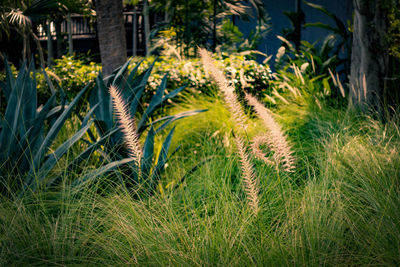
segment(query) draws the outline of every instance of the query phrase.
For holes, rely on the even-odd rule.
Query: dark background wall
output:
[[[281,45],[281,41],[275,37],[278,35],[282,35],[282,29],[291,27],[290,20],[284,15],[284,11],[295,11],[295,0],[263,0],[270,18],[271,30],[265,38],[259,44],[258,49],[262,52],[269,54],[275,55]],[[329,11],[333,13],[348,25],[346,21],[351,21],[353,9],[351,0],[310,0],[309,2],[324,6]],[[318,22],[322,22],[334,25],[333,21],[325,14],[303,3],[302,4],[302,8],[305,15],[305,23]],[[312,43],[318,40],[323,40],[330,32],[326,30],[312,27],[314,28],[302,28],[302,40],[306,40]],[[239,29],[247,36],[256,26],[256,20],[251,20],[250,22],[240,21],[239,19],[238,25]]]

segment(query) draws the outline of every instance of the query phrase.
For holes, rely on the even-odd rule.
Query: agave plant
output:
[[[89,147],[72,162],[70,166],[73,167],[97,150],[110,163],[81,177],[74,185],[79,188],[84,184],[109,171],[123,164],[129,166],[128,170],[124,167],[125,173],[124,177],[130,177],[129,180],[122,180],[123,184],[129,188],[146,185],[145,187],[153,193],[157,185],[161,174],[168,159],[168,153],[175,127],[171,129],[164,140],[159,154],[155,156],[154,138],[164,129],[177,120],[206,111],[202,110],[187,111],[176,115],[165,116],[154,120],[153,118],[157,110],[161,108],[166,101],[178,95],[186,86],[181,87],[166,93],[167,81],[167,74],[163,77],[162,81],[150,99],[149,103],[144,103],[143,97],[148,79],[149,78],[155,62],[146,70],[138,75],[139,62],[129,73],[128,68],[130,61],[113,72],[107,79],[103,79],[101,72],[97,77],[95,86],[89,97],[90,106],[94,112],[96,131],[99,138],[95,139],[95,134],[88,130],[91,139]],[[127,135],[134,135],[138,141],[143,134],[147,134],[143,146],[136,146],[136,156],[132,156],[132,149],[129,149],[129,141],[125,140]],[[114,88],[114,96],[109,95],[109,87]],[[124,129],[127,123],[131,123],[132,128]],[[120,106],[120,111],[114,111]],[[128,148],[124,145],[128,142]]]
[[[7,103],[4,114],[1,114],[0,123],[0,178],[1,180],[0,189],[3,194],[12,188],[24,192],[27,190],[34,191],[38,186],[45,185],[49,182],[46,178],[57,162],[68,150],[74,143],[78,141],[91,125],[88,116],[84,121],[80,129],[70,138],[50,153],[49,150],[63,125],[70,115],[77,103],[88,87],[83,88],[71,102],[67,103],[65,95],[60,87],[59,89],[61,94],[61,105],[57,106],[56,95],[56,91],[44,71],[44,74],[53,93],[52,95],[44,105],[38,107],[36,82],[34,73],[33,65],[28,66],[24,63],[15,80],[7,61],[5,62],[6,79],[0,85]],[[9,177],[13,177],[11,181]]]

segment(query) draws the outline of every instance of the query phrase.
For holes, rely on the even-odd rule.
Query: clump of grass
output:
[[[223,73],[215,66],[213,61],[209,54],[205,49],[201,49],[200,52],[203,64],[205,67],[206,71],[209,71],[211,75],[224,95],[224,99],[235,121],[242,129],[246,129],[245,122],[245,116],[242,108],[238,100],[233,87],[229,85]],[[256,215],[259,209],[259,197],[258,199],[259,190],[257,181],[252,164],[246,151],[243,141],[239,136],[235,136],[235,141],[239,154],[245,190],[248,200],[249,206]]]
[[[222,93],[223,93],[225,102],[233,117],[235,121],[242,129],[246,129],[245,122],[245,117],[246,117],[240,104],[235,93],[235,90],[233,86],[230,86],[225,76],[222,71],[217,68],[214,64],[214,62],[210,55],[208,51],[204,49],[200,49],[200,54],[202,62],[206,72],[208,72],[217,84]]]

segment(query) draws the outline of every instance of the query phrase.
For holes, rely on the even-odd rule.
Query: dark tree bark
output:
[[[114,69],[124,64],[127,58],[126,44],[122,0],[97,0],[96,3],[97,23],[97,27],[101,60],[102,62],[102,71],[105,77],[111,74]]]
[[[212,51],[214,52],[216,51],[217,41],[216,30],[217,22],[216,18],[217,8],[217,0],[214,0],[213,3],[213,36]]]
[[[353,41],[351,62],[350,85],[350,91],[351,97],[354,103],[359,106],[365,111],[370,108],[375,109],[380,114],[382,114],[383,93],[385,89],[385,78],[388,77],[388,66],[389,58],[388,49],[386,41],[386,36],[388,27],[387,18],[387,9],[381,0],[353,0],[354,6],[354,24]]]
[[[301,7],[301,0],[296,0],[295,4],[296,20],[295,25],[294,23],[293,41],[297,50],[300,46],[301,40],[301,35],[302,25],[304,21],[304,14]]]

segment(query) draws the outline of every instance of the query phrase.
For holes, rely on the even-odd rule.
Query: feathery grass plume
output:
[[[121,129],[129,151],[129,155],[135,159],[137,166],[140,166],[141,152],[142,150],[139,142],[139,138],[137,134],[136,124],[134,118],[131,117],[128,106],[123,99],[120,93],[116,87],[110,85],[109,91],[112,98],[114,109],[118,120],[121,126]]]
[[[245,129],[245,116],[242,108],[240,104],[237,99],[237,97],[234,91],[234,87],[230,86],[227,80],[222,71],[215,66],[213,60],[210,55],[208,51],[204,49],[200,49],[200,54],[201,58],[205,71],[210,73],[211,76],[217,84],[220,89],[224,95],[224,99],[236,123],[243,129]]]
[[[243,142],[241,138],[235,135],[235,142],[239,153],[242,172],[243,176],[245,191],[247,195],[248,203],[251,208],[256,215],[259,209],[259,200],[258,196],[259,190],[255,174],[254,173],[252,164],[250,161]]]
[[[275,161],[278,165],[282,164],[285,171],[291,172],[295,168],[294,163],[294,158],[292,155],[293,153],[289,144],[287,141],[283,131],[278,123],[274,119],[271,111],[270,111],[253,96],[247,93],[246,92],[245,97],[248,102],[254,109],[259,118],[263,121],[268,130],[269,137],[266,141],[269,148],[274,152],[273,156]]]
[[[268,136],[264,135],[260,135],[262,136],[257,136],[252,139],[251,150],[252,148],[253,155],[263,161],[267,164],[273,166],[274,164],[274,162],[267,158],[264,153],[260,148],[260,146],[266,144],[267,146],[269,145],[268,140]]]

